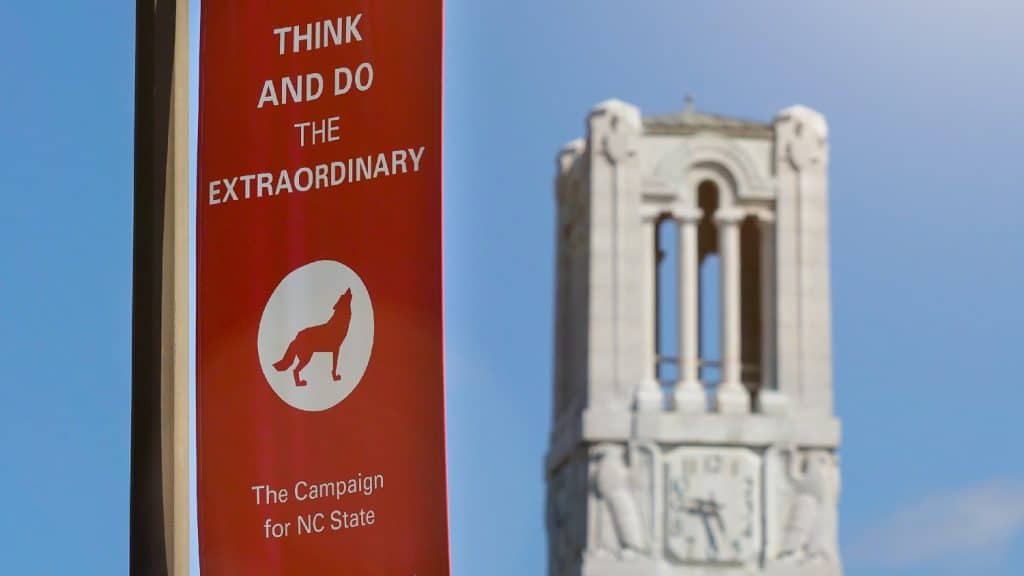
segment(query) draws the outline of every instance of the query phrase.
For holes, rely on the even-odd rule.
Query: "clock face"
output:
[[[743,564],[756,561],[761,551],[761,459],[750,450],[721,448],[680,448],[670,455],[666,464],[666,538],[669,552],[681,561],[695,563]]]

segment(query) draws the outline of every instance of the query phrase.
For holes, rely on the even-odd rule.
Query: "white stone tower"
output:
[[[784,109],[770,125],[698,113],[690,106],[680,114],[643,118],[637,108],[617,100],[599,104],[588,117],[588,138],[567,144],[557,160],[558,239],[553,432],[547,461],[550,576],[841,575],[837,530],[839,421],[833,416],[827,192],[827,126],[822,114],[801,106]],[[659,290],[667,270],[673,270],[675,290]],[[667,331],[677,335],[671,351],[658,336]],[[706,345],[713,327],[718,326],[719,346]],[[673,246],[660,245],[665,236],[673,238]],[[674,236],[660,227],[673,226]]]

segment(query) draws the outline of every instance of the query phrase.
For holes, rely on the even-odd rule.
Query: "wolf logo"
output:
[[[332,353],[332,379],[338,382],[341,378],[339,371],[339,361],[340,349],[347,336],[352,316],[351,308],[352,298],[351,290],[346,288],[333,307],[333,314],[325,323],[300,330],[288,346],[282,358],[273,364],[274,369],[283,372],[293,367],[293,374],[296,387],[306,386],[308,382],[300,377],[300,373],[307,365],[315,353]]]

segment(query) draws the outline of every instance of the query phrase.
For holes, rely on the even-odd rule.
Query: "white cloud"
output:
[[[866,533],[857,543],[853,552],[862,561],[894,568],[921,566],[976,566],[1000,562],[1015,539],[1024,529],[1024,481],[994,480],[949,493],[933,495],[917,503],[898,510]]]

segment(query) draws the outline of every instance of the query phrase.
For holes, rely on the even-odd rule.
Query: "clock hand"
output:
[[[697,498],[692,498],[685,509],[686,512],[690,514],[703,516],[705,514],[706,502],[705,500]]]
[[[710,518],[707,514],[702,514],[702,519],[705,529],[708,541],[709,546],[712,551],[717,554],[718,549],[716,540],[714,534],[714,532],[711,527]]]
[[[712,495],[708,503],[708,514],[717,522],[719,529],[723,534],[726,533],[724,519],[721,513],[723,506],[715,500],[714,495]]]
[[[704,527],[709,547],[713,553],[717,554],[717,543],[711,523],[714,516],[717,516],[717,505],[713,500],[703,499],[693,499],[691,506],[687,508],[687,512],[700,517]]]
[[[698,498],[693,498],[691,501],[689,507],[685,510],[689,513],[703,516],[713,512],[713,510],[716,504],[710,500]]]

